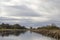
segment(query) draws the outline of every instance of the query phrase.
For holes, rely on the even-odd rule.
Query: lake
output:
[[[44,36],[40,34],[28,31],[25,32],[20,32],[12,34],[14,33],[12,33],[8,34],[10,33],[3,33],[5,34],[0,33],[0,40],[57,40],[46,36]]]

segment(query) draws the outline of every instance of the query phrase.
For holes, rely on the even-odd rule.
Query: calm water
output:
[[[42,34],[33,33],[35,32],[31,32],[27,31],[29,32],[21,32],[17,34],[17,33],[12,34],[14,33],[6,34],[4,34],[0,35],[0,40],[55,40],[55,39],[48,37],[40,35]]]

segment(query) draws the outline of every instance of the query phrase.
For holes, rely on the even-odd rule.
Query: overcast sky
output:
[[[0,23],[1,23],[5,22],[3,23],[16,24],[17,23],[22,25],[29,26],[36,26],[34,27],[38,26],[47,25],[53,23],[58,24],[56,25],[60,25],[60,17],[59,19],[60,15],[60,0],[0,0]]]

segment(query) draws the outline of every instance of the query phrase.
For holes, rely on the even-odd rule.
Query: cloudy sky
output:
[[[53,23],[58,24],[56,25],[60,25],[60,17],[59,19],[60,15],[60,0],[0,0],[0,23],[1,23],[5,22],[3,23],[16,24],[17,23],[22,25],[29,26],[36,26],[34,27],[38,26],[47,25]]]

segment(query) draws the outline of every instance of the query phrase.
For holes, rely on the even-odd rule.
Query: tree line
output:
[[[52,29],[50,30],[55,29],[60,29],[60,26],[59,28],[56,24],[53,24],[44,26],[36,28],[39,29]]]
[[[2,23],[1,25],[0,23],[0,29],[26,29],[26,27],[24,26],[22,26],[18,24],[11,25]]]

